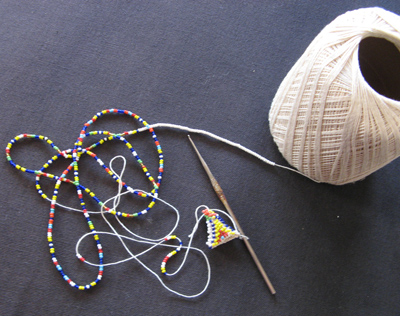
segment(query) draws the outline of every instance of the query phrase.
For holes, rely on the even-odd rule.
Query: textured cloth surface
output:
[[[132,110],[151,123],[166,122],[204,129],[248,147],[280,164],[286,164],[274,142],[268,128],[268,114],[272,100],[283,78],[323,27],[344,12],[367,6],[379,6],[400,15],[399,1],[207,1],[34,1],[22,3],[17,1],[0,1],[0,121],[3,149],[11,138],[23,132],[47,135],[62,149],[71,147],[84,123],[99,110],[112,107]],[[400,228],[399,161],[395,161],[357,183],[340,187],[315,183],[302,176],[268,166],[239,151],[202,136],[191,135],[196,145],[221,185],[231,206],[277,291],[275,298],[270,295],[242,241],[234,240],[213,250],[207,250],[205,224],[200,227],[193,243],[208,253],[212,269],[211,285],[207,292],[195,300],[181,299],[165,291],[156,280],[135,262],[106,268],[102,282],[87,293],[70,288],[56,270],[50,258],[46,237],[49,205],[36,193],[33,176],[14,171],[4,157],[2,161],[1,185],[2,219],[0,223],[1,256],[0,261],[0,310],[3,315],[125,315],[205,315],[219,313],[239,315],[397,315],[400,308]],[[161,128],[157,133],[165,154],[165,174],[159,196],[181,209],[181,225],[177,233],[184,241],[194,223],[193,211],[200,204],[223,209],[184,133]],[[77,261],[74,252],[76,240],[88,230],[82,215],[61,211],[56,213],[55,242],[59,258],[68,275],[82,282],[92,281],[97,271]],[[203,260],[193,255],[181,275],[167,282],[175,290],[196,292],[204,285],[206,272]],[[37,141],[26,141],[14,147],[13,158],[22,165],[38,169],[54,152]],[[131,226],[151,235],[156,222],[168,224],[169,217],[157,212]],[[102,173],[96,167],[88,173],[100,196],[117,188],[108,186]],[[115,131],[127,130],[132,121],[111,118],[99,123],[98,127]],[[138,151],[152,170],[157,167],[144,138],[138,137]],[[123,247],[112,246],[113,240],[104,238],[105,257],[123,258]],[[156,271],[165,255],[163,251],[150,254],[145,261]],[[75,204],[73,191],[66,188],[62,202]],[[102,155],[115,155],[121,147],[103,149]],[[51,192],[53,183],[43,179],[47,192]],[[106,229],[95,219],[98,229]],[[132,181],[138,181],[132,168]]]

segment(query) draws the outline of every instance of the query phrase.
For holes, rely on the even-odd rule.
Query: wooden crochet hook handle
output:
[[[245,235],[237,219],[228,203],[224,193],[221,187],[211,172],[209,168],[197,149],[189,134],[188,137],[198,157],[210,180],[214,190],[221,201],[234,221],[239,231],[243,235]],[[262,266],[257,256],[248,239],[244,238],[243,240],[258,269],[260,272],[272,295],[276,295],[276,292],[263,267]]]

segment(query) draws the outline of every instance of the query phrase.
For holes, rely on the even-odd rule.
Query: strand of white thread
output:
[[[181,130],[191,133],[200,134],[213,138],[219,141],[241,150],[257,158],[263,162],[273,166],[288,170],[299,174],[308,178],[307,176],[296,169],[281,165],[274,162],[238,143],[233,142],[227,139],[207,131],[199,129],[195,129],[180,125],[176,124],[166,123],[157,123],[155,124],[149,125],[145,127],[138,129],[137,132],[142,132],[147,130],[151,128],[156,128],[163,127]],[[309,178],[313,181],[319,183],[317,180]]]
[[[204,215],[198,216],[198,211],[202,208],[209,208],[204,205],[199,206],[195,212],[196,222],[191,234],[189,236],[189,241],[188,246],[183,246],[182,248],[186,249],[185,255],[179,267],[172,273],[168,273],[169,277],[178,273],[183,268],[190,250],[194,250],[200,252],[205,259],[207,267],[207,280],[205,286],[199,293],[192,295],[187,295],[176,291],[168,287],[156,272],[152,270],[138,258],[140,256],[159,246],[177,248],[173,245],[163,244],[164,238],[173,234],[179,223],[180,218],[178,209],[162,199],[142,190],[138,190],[158,200],[173,209],[177,216],[175,224],[172,230],[164,237],[157,239],[152,239],[137,235],[127,228],[120,220],[117,215],[115,216],[120,225],[130,234],[136,238],[130,237],[119,234],[105,216],[104,208],[109,202],[113,201],[113,210],[116,210],[120,202],[121,196],[131,192],[127,191],[122,193],[122,178],[126,165],[126,159],[122,156],[115,156],[110,162],[110,170],[116,175],[119,182],[117,194],[106,201],[104,203],[101,208],[101,214],[104,220],[113,232],[96,232],[96,234],[110,235],[118,238],[129,255],[127,258],[117,261],[105,264],[102,266],[116,265],[134,259],[148,271],[155,276],[165,289],[181,297],[190,298],[198,297],[206,291],[209,285],[211,277],[211,268],[207,257],[203,251],[197,248],[191,246],[195,232],[196,232],[199,224]],[[138,254],[133,254],[123,239],[151,245],[152,246]],[[120,175],[113,169],[112,165],[115,159],[123,159],[123,165]],[[76,252],[77,256],[80,256],[79,247],[82,241],[87,237],[94,234],[93,231],[82,236],[78,241],[76,245]],[[212,210],[225,214],[233,224],[237,231],[237,227],[232,218],[226,213],[220,210]],[[85,260],[85,263],[94,266],[98,266],[100,265]]]
[[[151,239],[141,237],[130,231],[127,227],[123,225],[124,229],[128,231],[132,234],[142,239],[140,240],[124,236],[118,233],[105,216],[104,211],[104,206],[112,200],[114,205],[113,209],[116,210],[120,201],[121,195],[130,191],[122,193],[122,176],[125,170],[126,160],[124,156],[115,156],[110,162],[110,168],[117,177],[119,181],[118,191],[117,195],[107,200],[101,207],[101,214],[104,220],[113,232],[113,233],[106,232],[106,234],[115,236],[118,238],[130,257],[120,261],[111,263],[104,265],[113,265],[128,261],[129,260],[134,259],[148,271],[156,277],[165,289],[177,295],[187,298],[193,298],[198,296],[205,292],[209,284],[211,276],[211,268],[209,264],[208,259],[204,253],[199,249],[195,249],[203,254],[207,264],[208,275],[206,284],[202,291],[193,295],[186,295],[171,289],[164,282],[157,273],[152,270],[138,258],[139,256],[162,244],[164,238],[170,235],[176,228],[179,222],[179,211],[168,203],[165,203],[173,208],[177,215],[176,223],[174,229],[168,234],[161,239],[150,241]],[[137,255],[133,254],[127,246],[123,239],[128,239],[143,243],[152,244],[153,246]],[[113,161],[120,157],[123,161],[123,167],[120,175],[113,170],[112,165]],[[86,236],[91,235],[91,232],[81,237],[76,246],[76,252],[79,256],[79,247],[80,243]],[[187,248],[188,249],[184,258],[184,260],[178,270],[182,267],[187,257],[190,248],[190,244]],[[88,264],[97,266],[95,264],[85,261]],[[160,199],[159,199],[161,202],[166,202]],[[168,246],[167,244],[162,246]],[[158,241],[157,243],[153,241]]]

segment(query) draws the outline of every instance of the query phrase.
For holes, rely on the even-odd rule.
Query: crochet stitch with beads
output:
[[[212,249],[216,247],[241,236],[239,232],[228,225],[225,222],[219,215],[212,211],[206,209],[202,211],[206,219],[208,236],[207,244],[210,249]]]

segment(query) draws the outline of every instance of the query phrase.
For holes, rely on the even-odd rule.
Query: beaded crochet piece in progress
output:
[[[380,8],[366,8],[348,12],[338,17],[320,32],[286,76],[275,95],[269,115],[271,133],[279,149],[288,162],[306,176],[317,181],[340,185],[357,181],[384,166],[400,155],[400,31],[400,16]]]
[[[208,236],[208,240],[206,244],[212,249],[233,239],[238,238],[241,236],[239,232],[228,225],[225,222],[218,214],[207,209],[202,211],[206,219]]]

